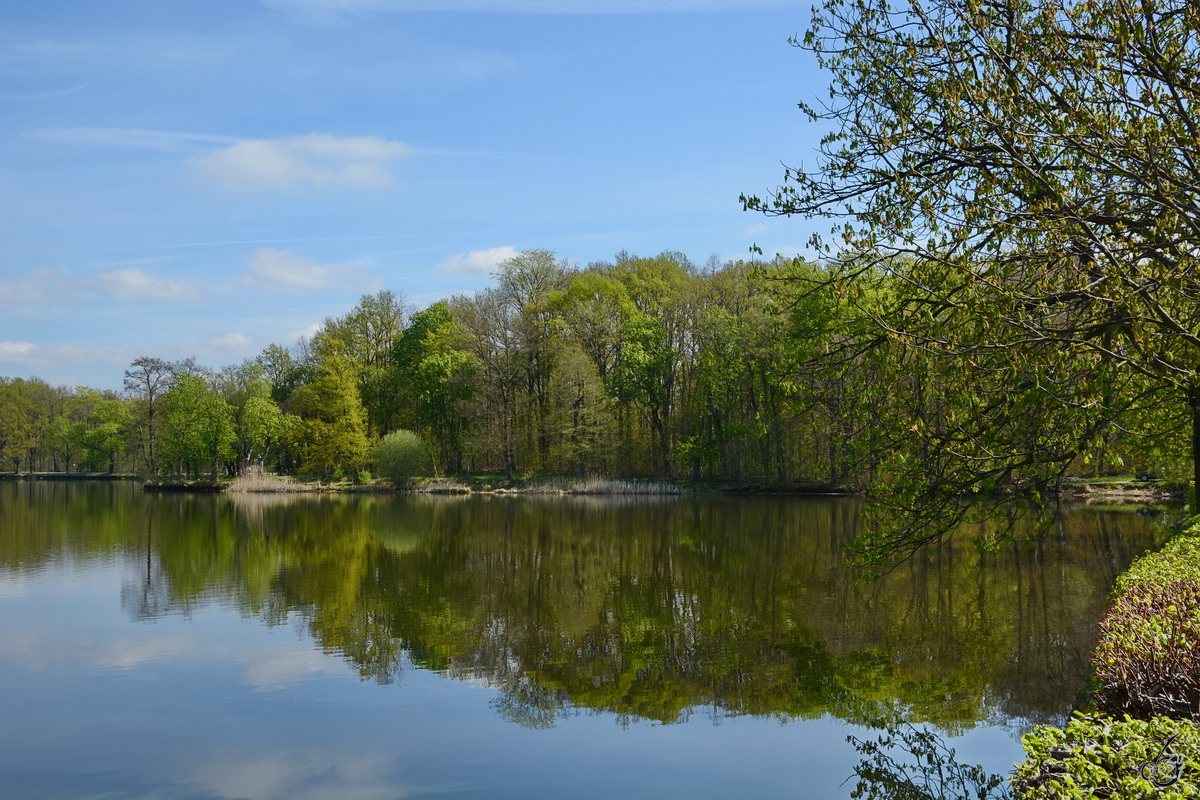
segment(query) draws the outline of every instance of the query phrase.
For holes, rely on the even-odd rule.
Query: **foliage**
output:
[[[1200,582],[1187,578],[1162,585],[1139,584],[1122,593],[1101,623],[1100,638],[1094,657],[1097,706],[1112,714],[1128,714],[1139,719],[1162,715],[1178,718],[1200,719]]]
[[[374,295],[364,295],[353,309],[342,317],[327,318],[312,342],[315,355],[319,361],[327,348],[331,347],[349,358],[356,366],[359,393],[366,417],[368,435],[373,437],[392,426],[398,412],[394,376],[390,368],[390,355],[412,313],[412,307],[399,295],[389,290],[383,290]]]
[[[119,457],[125,446],[130,416],[130,409],[128,404],[115,397],[107,397],[97,392],[85,389],[86,402],[89,407],[79,434],[85,451],[81,462],[97,471],[115,472]]]
[[[391,356],[393,383],[398,389],[401,408],[397,415],[399,422],[409,426],[423,426],[440,446],[442,463],[450,463],[455,471],[461,470],[464,440],[470,423],[463,408],[475,395],[474,363],[469,353],[454,346],[454,321],[446,302],[440,302],[412,315],[410,323],[393,346]]]
[[[1177,535],[1160,549],[1142,556],[1117,578],[1113,596],[1119,596],[1139,586],[1164,586],[1182,580],[1200,581],[1200,518],[1189,526],[1182,535]]]
[[[165,467],[180,466],[192,474],[200,473],[202,465],[211,467],[212,476],[216,477],[223,462],[234,455],[235,434],[232,409],[223,396],[209,389],[204,380],[196,375],[182,374],[176,376],[173,386],[161,398],[162,440],[159,456]]]
[[[366,415],[362,405],[354,362],[331,340],[325,344],[321,358],[316,367],[317,377],[314,382],[300,387],[291,399],[291,405],[301,419],[289,425],[290,437],[301,456],[301,471],[333,478],[356,475],[368,463],[370,443],[367,434]]]
[[[29,403],[25,393],[23,381],[3,379],[0,383],[0,459],[11,465],[15,471],[19,470],[21,462],[34,442],[28,419],[30,412]]]
[[[1200,215],[1191,199],[1197,178],[1191,110],[1200,99],[1200,8],[1184,0],[1148,4],[1111,0],[891,3],[886,0],[825,0],[797,45],[811,52],[831,77],[829,102],[807,113],[831,127],[812,169],[788,169],[784,186],[765,198],[743,197],[747,209],[831,220],[829,236],[813,236],[829,275],[808,286],[834,288],[854,305],[862,323],[845,327],[845,339],[858,345],[835,353],[830,370],[854,368],[865,357],[889,378],[862,406],[879,424],[858,427],[871,441],[881,493],[915,512],[910,523],[872,544],[875,559],[935,537],[964,515],[952,497],[985,497],[999,486],[1040,489],[1056,482],[1078,461],[1103,452],[1110,437],[1130,437],[1158,447],[1182,427],[1192,428],[1193,467],[1200,474],[1200,290],[1195,278]]]
[[[854,769],[857,781],[849,796],[854,800],[971,800],[997,800],[1010,797],[1005,777],[989,773],[979,765],[969,765],[958,762],[954,751],[936,731],[911,725],[888,725],[873,741],[852,736],[846,738],[864,758]]]
[[[1117,581],[1114,605],[1101,623],[1099,640],[1094,656],[1097,707],[1114,714],[1128,714],[1139,719],[1159,714],[1177,718],[1200,718],[1200,587],[1200,545],[1194,522],[1188,535],[1177,536],[1162,549],[1139,558]]]
[[[1120,798],[1124,800],[1173,800],[1200,796],[1200,729],[1195,724],[1161,717],[1143,721],[1126,718],[1118,720],[1103,715],[1075,713],[1063,729],[1041,725],[1023,737],[1027,758],[1016,767],[1014,781],[1017,797],[1023,800],[1061,799],[1070,800],[1098,797]]]
[[[399,430],[386,435],[376,446],[374,460],[377,474],[392,482],[396,487],[406,487],[411,485],[415,477],[426,474],[432,463],[425,443],[417,434],[406,430]]]
[[[155,418],[160,398],[171,388],[175,375],[175,367],[171,363],[155,357],[144,356],[134,359],[124,374],[124,389],[139,400],[134,422],[137,446],[141,453],[141,467],[151,471],[156,470],[160,462],[155,452],[160,430]]]
[[[1033,403],[1005,376],[980,381],[970,366],[873,333],[872,319],[905,293],[881,279],[869,290],[840,294],[828,266],[785,260],[693,264],[679,252],[644,257],[627,254],[580,269],[544,251],[527,251],[497,267],[497,287],[441,301],[415,313],[395,294],[367,295],[344,316],[328,318],[314,337],[287,347],[271,344],[257,358],[219,370],[142,356],[130,365],[127,396],[16,378],[0,386],[0,468],[118,470],[180,468],[179,452],[159,454],[165,440],[187,438],[163,426],[162,398],[181,375],[202,380],[231,410],[236,454],[218,468],[354,477],[370,461],[377,438],[397,429],[412,430],[428,444],[437,472],[537,473],[632,480],[686,478],[755,484],[816,485],[860,489],[876,478],[897,490],[880,496],[911,516],[914,497],[936,513],[973,510],[971,505],[944,503],[949,487],[980,499],[1013,483],[1026,485],[1050,468],[1090,476],[1126,464],[1158,470],[1170,464],[1180,436],[1147,439],[1142,433],[1170,426],[1172,407],[1143,409],[1140,422],[1126,418],[1121,431],[1046,397]],[[1029,381],[1089,377],[1033,365],[1022,374]],[[1098,444],[1082,456],[1074,452],[1079,431],[1097,426]],[[1011,359],[999,352],[975,363],[1008,368]],[[931,519],[924,531],[935,538],[944,519]],[[922,543],[919,537],[898,540],[899,550]],[[888,544],[883,526],[874,544]]]

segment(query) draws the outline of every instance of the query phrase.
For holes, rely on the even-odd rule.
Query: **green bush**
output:
[[[1191,579],[1180,579],[1162,586],[1147,582],[1133,585],[1118,598],[1100,625],[1100,637],[1093,659],[1096,690],[1095,702],[1100,709],[1115,715],[1127,714],[1142,719],[1163,715],[1179,719],[1200,719],[1200,584]]]
[[[1183,534],[1174,538],[1158,551],[1140,557],[1116,581],[1113,595],[1120,596],[1135,586],[1147,584],[1162,586],[1184,579],[1192,579],[1200,582],[1200,522],[1192,524]]]
[[[1042,726],[1024,737],[1026,759],[1015,767],[1014,785],[1016,796],[1030,800],[1046,798],[1177,798],[1200,797],[1200,728],[1195,720],[1200,717],[1200,519],[1158,551],[1139,558],[1116,582],[1113,607],[1102,621],[1100,639],[1093,657],[1096,708],[1121,716],[1120,720],[1105,714],[1075,714],[1064,729]],[[1145,720],[1131,719],[1130,714],[1149,718]]]
[[[1113,606],[1100,624],[1100,636],[1093,658],[1096,707],[1115,715],[1128,714],[1139,719],[1161,714],[1177,718],[1200,719],[1200,536],[1200,523],[1195,523],[1182,535],[1176,537],[1159,550],[1138,559],[1116,581]]]
[[[1013,781],[1016,796],[1025,800],[1103,798],[1127,800],[1177,800],[1200,797],[1200,728],[1192,723],[1159,717],[1149,721],[1115,720],[1106,716],[1075,713],[1064,730],[1040,725],[1022,738],[1028,758],[1016,766]]]
[[[393,483],[396,487],[410,487],[415,477],[428,473],[431,467],[431,458],[423,440],[415,433],[405,430],[400,430],[386,435],[378,444],[375,455],[376,473]]]

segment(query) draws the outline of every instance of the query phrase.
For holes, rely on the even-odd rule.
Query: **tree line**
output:
[[[425,441],[437,473],[504,472],[509,480],[524,473],[756,482],[864,485],[894,457],[877,433],[896,428],[894,416],[912,413],[933,426],[967,413],[980,397],[916,348],[880,348],[863,308],[884,308],[895,291],[876,286],[874,297],[842,295],[820,265],[782,259],[696,265],[676,251],[643,258],[621,253],[612,261],[576,267],[544,250],[528,250],[498,265],[494,286],[416,309],[393,290],[365,296],[344,316],[327,318],[315,334],[290,346],[272,344],[255,358],[219,369],[143,355],[125,369],[122,392],[51,386],[37,379],[0,379],[0,464],[15,471],[129,471],[150,475],[234,475],[256,470],[355,480],[370,468],[378,440],[396,430],[414,431]],[[1076,472],[1124,466],[1137,443],[1112,436],[1074,461]]]

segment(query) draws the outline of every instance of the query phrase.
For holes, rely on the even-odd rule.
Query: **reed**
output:
[[[261,473],[253,473],[236,477],[231,481],[226,490],[227,492],[248,493],[291,493],[302,492],[306,490],[303,484],[290,477]]]

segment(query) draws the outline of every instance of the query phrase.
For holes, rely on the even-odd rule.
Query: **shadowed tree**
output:
[[[829,237],[815,235],[811,244],[826,258],[827,282],[857,306],[866,325],[853,333],[892,380],[878,396],[863,398],[882,419],[875,447],[889,495],[909,516],[909,525],[889,526],[866,550],[882,560],[938,538],[953,520],[981,513],[982,505],[952,502],[1007,486],[1038,488],[1056,483],[1073,463],[1115,431],[1154,437],[1190,428],[1193,472],[1200,483],[1200,295],[1195,258],[1200,249],[1200,162],[1195,157],[1200,79],[1200,7],[1184,0],[1139,4],[1128,0],[938,0],[934,3],[825,0],[798,44],[832,75],[828,102],[804,110],[830,128],[813,167],[787,170],[785,185],[765,198],[742,197],[750,210],[830,220]]]

